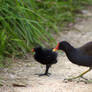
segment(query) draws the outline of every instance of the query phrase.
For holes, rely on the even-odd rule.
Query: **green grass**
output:
[[[5,57],[10,57],[18,55],[23,55],[28,52],[35,46],[39,44],[43,46],[45,46],[47,43],[49,46],[53,46],[54,43],[55,45],[55,40],[52,35],[52,33],[57,33],[64,27],[67,22],[74,22],[74,18],[75,18],[77,14],[74,11],[82,9],[84,3],[85,4],[92,3],[92,1],[88,0],[80,1],[82,0],[42,0],[38,1],[34,0],[0,0],[0,63],[2,66],[2,61],[3,63]]]

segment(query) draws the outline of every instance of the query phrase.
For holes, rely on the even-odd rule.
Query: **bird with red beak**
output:
[[[91,70],[92,68],[92,41],[87,43],[80,47],[76,48],[72,46],[69,42],[65,41],[62,41],[58,43],[56,47],[56,48],[53,49],[53,51],[60,50],[64,51],[66,55],[71,62],[80,66],[90,67],[89,68],[89,69],[78,76],[71,78],[67,79],[70,80],[75,79],[80,77],[86,79],[82,76]]]

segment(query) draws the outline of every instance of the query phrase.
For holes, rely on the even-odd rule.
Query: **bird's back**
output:
[[[79,48],[78,49],[84,54],[90,56],[92,56],[92,42],[88,42],[88,43]]]

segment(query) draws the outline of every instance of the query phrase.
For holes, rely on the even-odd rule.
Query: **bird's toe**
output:
[[[39,76],[48,76],[48,78],[51,74],[52,73],[48,73],[46,74],[39,74]]]
[[[49,76],[52,74],[50,73],[45,74],[48,76]]]
[[[70,79],[65,78],[67,79],[64,79],[64,82],[68,82],[68,81],[72,82],[72,81],[71,77]]]

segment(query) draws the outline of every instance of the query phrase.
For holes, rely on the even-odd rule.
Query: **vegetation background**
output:
[[[1,68],[4,64],[5,58],[9,57],[25,55],[26,53],[30,52],[31,48],[38,44],[45,46],[47,43],[50,47],[51,46],[55,44],[55,42],[54,38],[52,34],[58,34],[59,31],[63,31],[64,30],[62,29],[68,25],[68,23],[75,22],[75,18],[78,17],[81,9],[85,8],[85,6],[92,4],[92,0],[0,0],[0,66]]]

